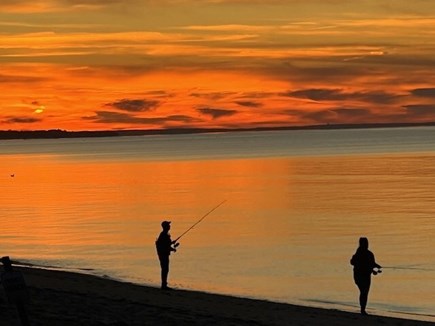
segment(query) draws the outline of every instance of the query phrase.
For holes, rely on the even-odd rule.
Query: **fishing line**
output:
[[[183,236],[191,230],[198,224],[203,220],[210,214],[226,202],[228,200],[224,200],[204,215],[195,223],[188,229],[177,238],[173,241],[176,242]]]

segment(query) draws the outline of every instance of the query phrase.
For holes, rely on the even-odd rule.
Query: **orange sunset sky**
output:
[[[146,129],[186,127],[215,127],[232,128],[310,125],[332,123],[419,122],[435,121],[435,4],[433,0],[138,0],[0,0],[0,130],[65,129],[70,130]]]

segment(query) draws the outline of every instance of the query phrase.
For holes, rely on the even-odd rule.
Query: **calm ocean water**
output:
[[[165,219],[173,221],[171,233],[174,239],[222,200],[228,201],[182,238],[180,250],[171,257],[170,285],[177,287],[353,311],[358,311],[358,292],[353,282],[349,260],[356,248],[359,236],[367,236],[378,263],[385,267],[383,274],[373,277],[368,312],[435,321],[435,127],[418,128],[252,132],[132,137],[0,141],[0,198],[1,214],[0,255],[10,255],[14,260],[92,273],[155,286],[159,286],[159,267],[153,242],[160,231],[160,222]]]

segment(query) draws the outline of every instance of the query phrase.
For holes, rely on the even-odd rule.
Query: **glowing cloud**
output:
[[[435,6],[428,0],[396,0],[393,7],[388,0],[349,1],[343,0],[276,0],[270,1],[244,0],[1,0],[0,5],[0,24],[2,31],[0,42],[0,109],[0,129],[66,129],[71,130],[161,128],[188,126],[198,128],[221,127],[239,128],[261,126],[303,125],[317,123],[418,122],[434,120],[433,109],[435,89]]]

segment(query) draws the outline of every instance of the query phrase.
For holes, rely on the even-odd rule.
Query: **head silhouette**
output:
[[[11,271],[12,269],[12,264],[10,260],[9,256],[6,256],[1,258],[1,262],[3,263],[4,269],[6,271]]]
[[[369,243],[367,238],[365,237],[361,237],[359,240],[359,247],[362,249],[367,250],[369,246]]]
[[[163,230],[165,231],[169,231],[171,226],[170,223],[172,222],[168,221],[163,221],[161,224]]]

